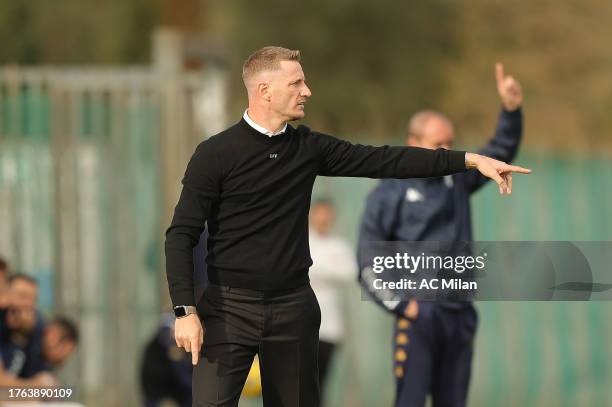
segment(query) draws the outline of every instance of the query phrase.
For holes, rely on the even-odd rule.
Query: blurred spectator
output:
[[[38,295],[38,285],[35,279],[25,274],[17,273],[7,277],[6,298],[0,310],[0,374],[0,385],[29,386],[48,386],[56,384],[57,380],[52,372],[59,367],[75,350],[78,342],[78,332],[76,326],[65,317],[56,317],[46,325],[41,314],[37,311],[36,306]]]
[[[8,290],[8,277],[9,267],[7,262],[0,256],[0,310],[8,308],[9,299]],[[0,329],[2,326],[2,321],[0,321]]]
[[[175,318],[173,314],[164,314],[162,323],[153,337],[146,346],[141,367],[141,384],[144,397],[144,403],[146,407],[152,407],[161,406],[164,401],[172,400],[182,407],[192,406],[192,371],[191,354],[177,347],[174,337],[174,322]]]
[[[33,331],[37,326],[40,331],[40,335],[42,335],[42,319],[36,312],[36,308],[38,296],[38,286],[37,282],[34,278],[22,273],[18,273],[8,276],[9,310],[7,318],[12,319],[14,324],[13,329],[19,333],[26,335]]]
[[[11,364],[6,367],[0,362],[0,386],[52,386],[58,383],[57,379],[53,373],[64,363],[77,347],[78,341],[78,331],[75,325],[66,318],[58,316],[45,325],[41,352],[35,353],[27,353],[11,342],[5,343],[2,349],[7,349],[11,354]],[[21,365],[21,369],[16,368]]]
[[[310,251],[313,263],[309,273],[311,285],[317,297],[321,310],[321,324],[319,334],[319,378],[321,393],[321,400],[324,400],[324,394],[325,382],[332,357],[338,345],[342,342],[344,330],[344,322],[339,300],[340,296],[339,289],[357,277],[357,267],[353,250],[347,241],[331,234],[335,219],[335,212],[332,202],[327,200],[320,200],[313,203],[310,213],[310,228],[309,239]]]
[[[181,406],[191,406],[192,372],[191,355],[176,346],[176,342],[174,338],[174,322],[175,318],[173,314],[169,313],[163,315],[162,323],[145,348],[141,369],[141,384],[144,397],[145,406],[150,407],[161,405],[164,400],[172,399]],[[207,255],[207,228],[200,235],[199,243],[193,248],[195,293],[196,298],[201,298],[207,283],[207,268],[205,260]]]
[[[20,376],[26,378],[32,377],[41,372],[52,372],[60,367],[76,349],[79,339],[78,330],[74,323],[62,316],[57,316],[44,326],[42,345],[41,352],[27,359],[23,370]]]
[[[36,305],[38,294],[38,286],[35,279],[25,274],[19,273],[8,276],[8,289],[6,307],[0,309],[0,385],[51,385],[56,381],[48,374],[35,375],[29,380],[21,380],[26,363],[34,361],[41,353],[44,322],[41,315],[36,311]]]
[[[17,376],[21,374],[27,358],[32,358],[40,354],[42,347],[43,326],[44,322],[41,315],[36,310],[36,305],[38,294],[38,286],[35,279],[25,274],[17,273],[8,277],[8,306],[0,311],[0,319],[2,323],[2,332],[0,332],[0,345],[4,367],[12,374]]]

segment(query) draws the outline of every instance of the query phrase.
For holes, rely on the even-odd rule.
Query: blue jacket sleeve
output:
[[[376,189],[371,192],[366,201],[366,206],[359,231],[358,248],[359,282],[362,288],[372,300],[389,312],[399,315],[403,315],[407,302],[401,301],[399,297],[391,292],[373,289],[373,279],[377,278],[370,265],[372,258],[375,254],[374,242],[395,240],[394,230],[399,219],[399,210],[402,202],[403,194],[397,189],[392,188],[390,182],[382,182]]]
[[[522,112],[520,108],[511,112],[503,110],[500,113],[494,137],[477,153],[489,157],[509,163],[515,159],[522,137],[523,127]],[[466,187],[469,193],[475,192],[486,183],[489,179],[484,176],[477,171],[473,170],[465,173]]]

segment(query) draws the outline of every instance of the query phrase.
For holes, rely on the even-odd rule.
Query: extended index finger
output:
[[[191,345],[192,363],[194,366],[197,365],[199,357],[200,346],[198,346],[198,342],[199,338],[195,338],[191,340]]]
[[[502,84],[505,77],[504,67],[502,63],[498,62],[495,66],[495,71],[497,84],[500,85]]]
[[[523,167],[511,165],[508,165],[506,169],[508,171],[516,172],[517,173],[529,174],[533,171],[530,169],[528,169]]]

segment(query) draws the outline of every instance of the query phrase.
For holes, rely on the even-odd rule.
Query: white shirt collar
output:
[[[287,123],[285,123],[282,129],[277,132],[273,132],[261,126],[256,123],[249,117],[248,113],[248,109],[246,109],[243,115],[243,119],[253,128],[259,132],[270,137],[282,134],[286,131],[287,127]]]

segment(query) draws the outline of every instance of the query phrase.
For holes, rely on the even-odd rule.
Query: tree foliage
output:
[[[493,74],[493,66],[496,61],[504,62],[507,71],[521,81],[525,90],[526,144],[543,148],[598,149],[612,145],[612,83],[609,79],[612,66],[612,50],[609,44],[612,33],[612,3],[604,0],[529,1],[473,0],[462,2],[447,0],[388,2],[380,0],[287,1],[217,0],[63,0],[52,2],[41,0],[3,0],[0,4],[0,64],[123,64],[146,63],[150,60],[151,34],[155,26],[163,23],[187,21],[185,30],[202,30],[214,42],[222,44],[227,51],[230,73],[230,110],[234,118],[244,109],[246,101],[240,77],[240,66],[250,52],[263,46],[274,44],[302,50],[305,73],[314,95],[307,107],[307,122],[316,128],[346,137],[376,137],[400,140],[409,116],[420,108],[440,109],[455,122],[459,140],[479,143],[492,133],[499,105]]]

